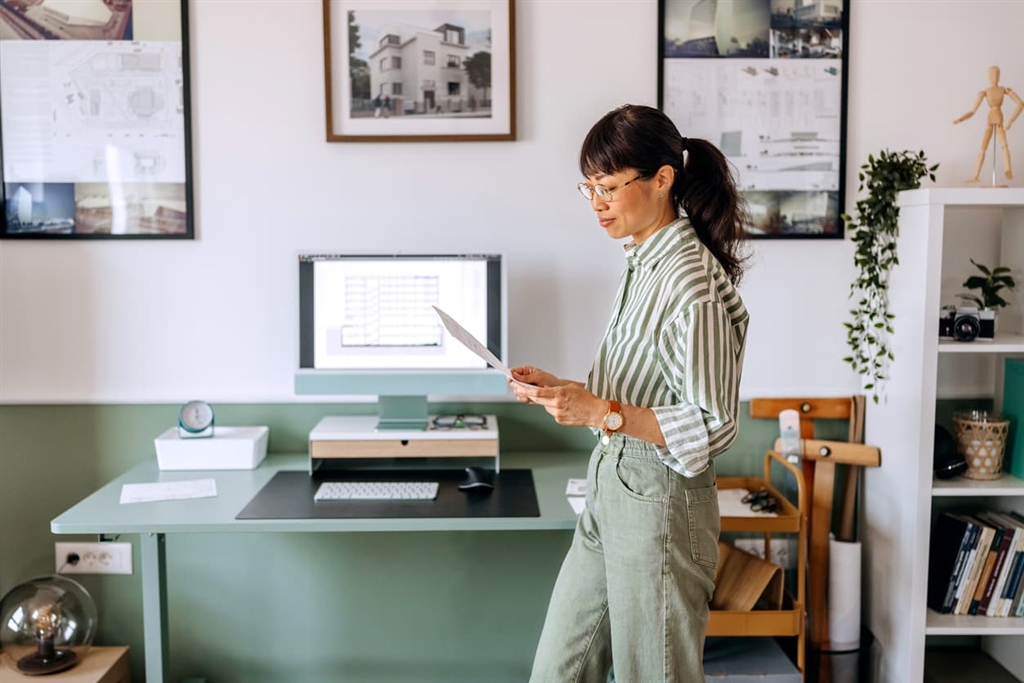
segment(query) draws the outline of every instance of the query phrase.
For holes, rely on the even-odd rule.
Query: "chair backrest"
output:
[[[850,420],[852,426],[857,413],[857,403],[863,404],[863,396],[855,396],[840,398],[755,398],[750,401],[750,414],[752,418],[763,419],[777,419],[782,410],[791,409],[796,410],[800,415],[801,437],[807,439],[814,438],[814,429],[813,420],[818,419],[843,419]],[[856,443],[859,440],[850,438],[849,441]],[[859,414],[864,415],[862,406]]]

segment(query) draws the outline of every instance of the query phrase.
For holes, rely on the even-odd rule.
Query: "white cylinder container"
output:
[[[860,647],[861,616],[861,543],[838,541],[832,538],[830,544],[829,577],[828,594],[830,650],[835,651],[852,650]]]

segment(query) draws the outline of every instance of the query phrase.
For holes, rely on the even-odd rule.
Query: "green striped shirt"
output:
[[[737,437],[738,394],[749,316],[737,291],[713,254],[702,244],[686,217],[660,229],[639,245],[626,244],[627,266],[621,279],[611,320],[601,343],[586,388],[601,398],[618,400],[623,404],[653,409],[668,446],[658,448],[659,456],[673,469],[691,478],[705,470],[711,459],[726,450]]]

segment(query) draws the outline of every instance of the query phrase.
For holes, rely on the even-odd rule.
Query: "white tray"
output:
[[[256,468],[266,457],[269,428],[265,426],[249,426],[243,427],[215,426],[213,438],[180,438],[176,427],[171,428],[154,439],[159,469],[164,470],[243,470]]]

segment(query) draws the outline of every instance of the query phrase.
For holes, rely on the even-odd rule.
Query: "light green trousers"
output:
[[[588,465],[586,504],[553,591],[530,678],[531,683],[605,683],[613,661],[616,683],[704,683],[702,658],[709,603],[713,593],[720,523],[714,465],[693,479],[677,474],[663,463],[651,444],[621,435],[613,435],[608,444],[598,443]]]

